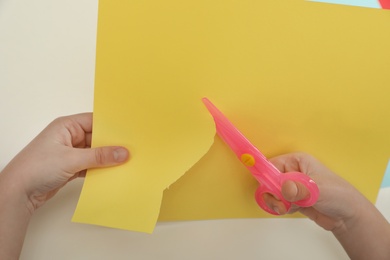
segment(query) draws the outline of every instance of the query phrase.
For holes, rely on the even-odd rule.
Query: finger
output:
[[[86,176],[86,170],[82,170],[84,171],[79,172],[78,177],[83,178]]]
[[[129,153],[127,149],[123,147],[113,146],[107,146],[105,147],[101,147],[89,149],[72,149],[70,158],[68,162],[69,166],[69,171],[73,173],[79,172],[85,170],[85,169],[106,167],[113,166],[121,164],[125,162],[129,159]]]
[[[85,143],[86,147],[91,147],[92,137],[92,133],[86,133],[85,136]]]
[[[282,184],[282,194],[284,198],[288,201],[293,202],[299,201],[307,198],[310,196],[310,192],[305,185],[299,182],[295,182],[291,180],[288,180]]]
[[[90,148],[91,146],[92,137],[92,133],[85,133],[84,136],[84,138],[78,141],[80,142],[76,143],[73,140],[73,147],[78,148]]]
[[[300,170],[299,163],[299,159],[298,159],[296,154],[294,153],[292,154],[287,154],[274,157],[269,160],[279,171],[283,172],[298,171]]]
[[[82,171],[81,171],[73,175],[68,181],[69,182],[80,177],[80,178],[84,178],[86,174],[86,171],[88,170],[84,170]]]
[[[93,114],[91,113],[80,113],[82,114],[77,114],[69,116],[69,118],[76,122],[84,131],[86,133],[91,133],[92,131],[92,122]]]
[[[281,215],[286,214],[287,212],[287,210],[285,206],[282,201],[273,196],[272,194],[268,193],[264,193],[263,196],[263,198],[269,208]]]
[[[79,114],[57,118],[57,119],[53,121],[51,125],[53,130],[57,133],[59,140],[63,143],[68,146],[72,146],[79,147],[85,146],[86,141],[86,135],[90,135],[92,131],[92,113],[82,113],[84,114]]]

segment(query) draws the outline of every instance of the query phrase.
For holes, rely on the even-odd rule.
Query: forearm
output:
[[[349,220],[341,227],[333,232],[335,236],[339,241],[351,259],[355,260],[366,259],[376,259],[374,260],[390,259],[390,225],[388,222],[372,203],[366,200],[363,203],[359,204],[360,214],[358,214],[359,218]]]
[[[31,210],[27,208],[28,202],[28,197],[24,195],[22,190],[9,174],[11,172],[5,172],[5,170],[0,173],[0,259],[11,260],[18,259],[22,248],[29,221],[31,217]]]

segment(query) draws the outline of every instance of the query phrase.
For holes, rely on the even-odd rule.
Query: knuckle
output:
[[[95,149],[95,158],[96,162],[98,165],[102,165],[104,164],[106,160],[106,156],[102,149]]]
[[[69,117],[67,116],[60,116],[62,117],[58,117],[54,119],[51,123],[56,125],[60,124],[61,125],[65,123],[69,120]]]

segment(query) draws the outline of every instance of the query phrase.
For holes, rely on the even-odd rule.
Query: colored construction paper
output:
[[[363,7],[373,8],[377,8],[390,9],[390,0],[309,0],[309,1],[325,3],[338,4],[345,5],[349,5]]]
[[[157,221],[239,218],[273,217],[257,206],[253,196],[258,184],[229,148],[216,136],[213,120],[201,102],[201,97],[207,97],[215,103],[240,131],[268,157],[295,151],[303,151],[312,154],[353,184],[373,202],[376,198],[390,153],[390,104],[388,100],[390,93],[388,71],[390,62],[390,26],[390,17],[388,13],[365,8],[335,8],[331,5],[321,5],[299,0],[285,1],[224,1],[134,0],[130,1],[100,0],[99,7],[94,113],[93,146],[110,145],[126,145],[132,153],[131,161],[122,166],[88,171],[73,221],[151,233]]]

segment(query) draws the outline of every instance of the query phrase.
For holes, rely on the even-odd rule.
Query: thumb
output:
[[[73,173],[79,172],[86,169],[93,168],[97,168],[113,166],[121,164],[127,161],[129,157],[129,153],[127,149],[123,147],[115,146],[104,146],[106,147],[101,147],[86,149],[77,149],[77,153],[74,152],[69,165],[72,170],[73,168]]]
[[[282,184],[282,194],[284,198],[288,201],[293,202],[299,201],[307,198],[310,196],[310,192],[306,187],[304,184],[290,180],[288,180]]]

